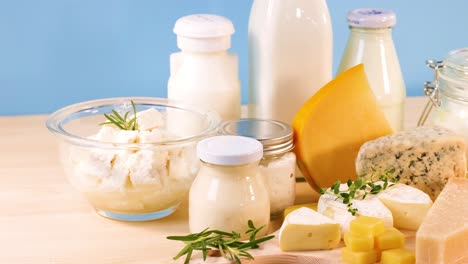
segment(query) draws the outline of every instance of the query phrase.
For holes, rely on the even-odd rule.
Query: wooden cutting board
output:
[[[278,237],[278,231],[274,232],[275,238],[262,244],[261,248],[248,251],[256,258],[253,260],[243,260],[242,263],[249,264],[346,264],[341,259],[341,248],[345,246],[342,240],[337,248],[332,250],[305,251],[301,252],[284,252],[279,248]],[[190,263],[197,264],[205,263],[216,264],[229,264],[230,262],[222,257],[209,257],[204,263],[200,254],[194,254]],[[401,230],[405,236],[406,248],[415,249],[415,231]],[[182,259],[180,263],[184,263]]]

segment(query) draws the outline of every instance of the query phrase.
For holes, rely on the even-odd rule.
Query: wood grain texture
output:
[[[166,235],[182,235],[188,232],[187,217],[187,201],[172,215],[160,220],[141,223],[130,223],[115,221],[98,216],[81,195],[68,184],[58,160],[55,137],[45,128],[46,116],[19,116],[17,117],[0,117],[0,263],[32,263],[36,264],[49,263],[98,263],[102,264],[119,263],[172,263],[171,258],[182,248],[180,242],[166,240]],[[426,101],[423,97],[407,98],[406,111],[406,127],[415,126],[420,113]],[[297,188],[297,203],[316,202],[318,195],[306,183],[298,183]]]

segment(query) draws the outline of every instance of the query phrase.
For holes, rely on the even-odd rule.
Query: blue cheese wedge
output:
[[[465,177],[466,173],[465,143],[463,137],[454,133],[448,129],[440,127],[418,127],[413,129],[382,137],[372,141],[367,142],[361,146],[356,161],[356,169],[358,175],[364,175],[365,180],[378,176],[386,170],[392,169],[396,169],[396,175],[400,176],[400,182],[418,188],[431,196],[432,200],[436,198],[450,178],[459,177]]]

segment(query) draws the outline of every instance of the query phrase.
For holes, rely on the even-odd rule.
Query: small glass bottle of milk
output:
[[[236,135],[250,137],[255,139],[262,143],[263,147],[263,156],[259,168],[264,181],[269,192],[270,202],[270,212],[271,218],[276,218],[282,215],[283,211],[288,207],[294,205],[295,198],[296,182],[295,172],[296,168],[296,156],[292,151],[294,147],[293,129],[287,124],[280,121],[249,118],[244,119],[234,120],[225,122],[221,125],[220,132],[225,135]]]
[[[390,124],[395,131],[403,130],[404,101],[406,94],[405,84],[402,75],[397,55],[392,38],[392,28],[396,22],[396,18],[395,13],[389,10],[374,8],[362,8],[350,11],[347,16],[347,21],[350,26],[350,35],[338,71],[340,73],[358,64],[363,63],[369,83],[376,97],[378,102]]]
[[[258,235],[262,236],[267,233],[270,217],[270,205],[268,193],[264,182],[259,173],[258,166],[263,154],[263,148],[260,142],[252,138],[237,136],[217,136],[201,140],[197,146],[197,152],[201,162],[201,167],[190,189],[189,200],[189,226],[192,233],[200,232],[207,228],[222,230],[228,232],[234,231],[241,234],[241,239],[247,239],[250,235],[245,233],[248,228],[248,220],[252,220],[256,227],[265,226]]]
[[[223,120],[238,119],[240,115],[241,100],[240,95],[240,83],[238,77],[238,59],[236,55],[227,52],[231,45],[230,37],[234,32],[234,26],[229,19],[217,15],[200,14],[183,17],[177,20],[173,30],[177,37],[177,44],[181,51],[170,55],[170,77],[168,83],[168,98],[204,107],[208,106],[219,114]]]
[[[276,120],[291,124],[297,112],[305,102],[332,78],[332,63],[333,39],[331,22],[326,0],[254,0],[250,13],[248,34],[249,54],[249,117]]]

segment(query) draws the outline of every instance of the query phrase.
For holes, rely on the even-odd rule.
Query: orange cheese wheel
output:
[[[364,70],[364,66],[360,64],[342,73],[323,87],[303,105],[296,115],[293,124],[296,145],[295,150],[298,160],[298,165],[308,182],[314,189],[330,187],[337,180],[345,181],[356,178],[355,162],[360,146],[365,142],[393,132],[381,109],[378,105],[375,97],[368,83]]]

